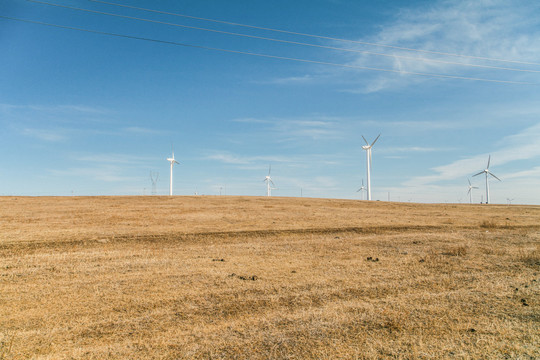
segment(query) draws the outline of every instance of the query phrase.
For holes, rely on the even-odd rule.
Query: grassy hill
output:
[[[251,359],[510,358],[540,358],[540,207],[519,205],[419,204],[297,198],[223,197],[0,197],[0,359],[144,359]]]

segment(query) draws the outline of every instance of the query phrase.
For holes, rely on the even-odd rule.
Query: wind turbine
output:
[[[357,191],[357,192],[361,192],[362,201],[363,199],[364,201],[364,197],[363,192],[366,191],[366,187],[364,186],[364,182],[362,178],[362,185]]]
[[[272,180],[270,175],[271,171],[271,166],[270,164],[268,174],[263,181],[267,183],[267,196],[270,197],[271,195],[271,190],[276,188],[271,188],[270,183],[275,187],[275,185]]]
[[[371,155],[371,151],[373,146],[376,142],[380,136],[380,133],[375,140],[370,145],[363,135],[362,136],[366,144],[366,145],[362,146],[362,150],[366,150],[366,157],[367,165],[366,163],[367,171],[367,200],[371,200],[371,183],[370,179],[371,161],[372,156]]]
[[[170,183],[169,192],[169,196],[172,196],[173,192],[173,167],[174,163],[179,164],[179,162],[175,160],[174,155],[174,150],[172,150],[172,157],[167,159],[170,163]]]
[[[472,203],[472,189],[478,189],[478,187],[474,186],[473,187],[469,179],[468,180],[469,185],[468,190],[469,188],[468,193],[470,200],[471,205]]]
[[[493,173],[489,171],[490,159],[490,155],[489,155],[488,159],[487,168],[482,171],[472,176],[477,176],[482,174],[485,173],[486,189],[486,204],[489,204],[489,188],[488,175],[490,175],[496,179],[500,181],[502,181],[497,177],[493,174]]]

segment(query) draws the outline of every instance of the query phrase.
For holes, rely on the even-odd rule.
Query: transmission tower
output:
[[[159,172],[153,173],[154,172],[150,172],[150,178],[152,185],[152,195],[156,195],[156,186],[159,176]]]

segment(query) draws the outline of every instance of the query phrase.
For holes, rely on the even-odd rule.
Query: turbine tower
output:
[[[172,196],[173,192],[173,167],[174,163],[179,164],[179,162],[175,160],[174,155],[174,149],[172,152],[172,157],[167,159],[170,163],[170,183],[169,192],[169,196]]]
[[[474,177],[480,175],[484,173],[485,174],[486,190],[486,204],[489,204],[489,186],[488,175],[490,175],[496,179],[500,181],[502,181],[497,177],[493,174],[493,173],[489,171],[490,161],[490,155],[489,155],[488,159],[487,168],[482,171],[472,176]]]
[[[366,150],[366,157],[367,165],[366,163],[367,171],[367,200],[371,200],[371,182],[370,178],[371,162],[372,157],[371,152],[373,146],[379,138],[381,134],[379,134],[375,140],[374,140],[371,146],[362,134],[362,137],[367,145],[362,146],[362,150]]]
[[[271,173],[271,166],[270,164],[268,174],[263,181],[264,182],[266,182],[267,186],[267,196],[270,197],[271,195],[271,190],[276,188],[271,188],[270,184],[272,184],[272,186],[276,186],[275,185],[272,180],[270,175]]]
[[[469,188],[468,193],[470,200],[471,205],[472,203],[472,189],[478,189],[478,187],[474,186],[473,187],[469,179],[468,180],[469,185],[468,190]]]
[[[364,200],[364,191],[366,191],[366,187],[364,185],[364,181],[362,178],[362,185],[357,191],[357,192],[361,192],[361,199]]]

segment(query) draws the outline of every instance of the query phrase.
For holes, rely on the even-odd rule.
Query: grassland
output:
[[[311,199],[228,197],[0,197],[0,359],[441,359],[540,359],[540,206],[417,204]]]

